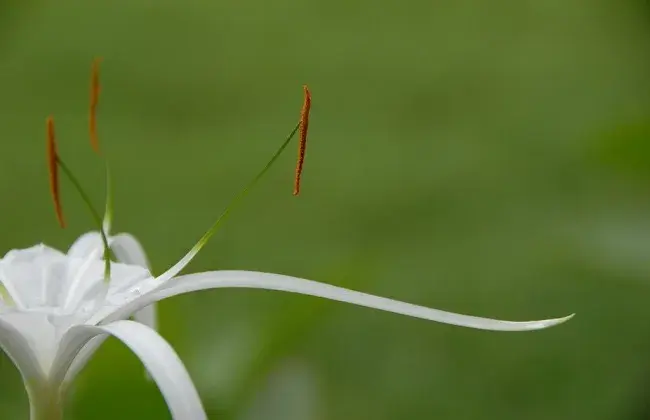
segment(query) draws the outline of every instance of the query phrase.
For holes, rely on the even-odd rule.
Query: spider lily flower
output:
[[[71,253],[65,254],[44,245],[8,252],[0,262],[0,280],[4,288],[0,309],[0,345],[21,372],[30,398],[33,419],[54,419],[61,406],[62,393],[107,336],[117,337],[134,351],[159,387],[174,419],[206,419],[199,397],[182,363],[171,347],[149,326],[127,319],[132,315],[158,301],[181,294],[214,288],[258,288],[304,294],[459,326],[496,331],[527,331],[547,328],[562,323],[571,317],[524,322],[512,322],[464,315],[428,308],[313,281],[277,274],[248,271],[213,271],[177,276],[185,263],[154,278],[147,268],[134,264],[111,262],[111,279],[106,291],[103,276],[104,264],[95,251],[80,258],[81,246],[78,242]],[[91,234],[82,239],[89,245],[100,235]]]
[[[74,255],[82,249],[78,242],[72,253],[66,254],[44,245],[8,252],[0,262],[0,280],[4,288],[0,311],[0,345],[21,372],[30,398],[33,419],[54,419],[61,408],[62,393],[107,336],[113,336],[121,340],[139,357],[164,396],[174,419],[206,419],[199,397],[185,368],[169,344],[149,326],[128,319],[131,315],[163,299],[190,292],[219,288],[258,288],[304,294],[458,326],[495,331],[527,331],[547,328],[562,323],[571,317],[524,322],[513,322],[464,315],[428,308],[313,281],[277,274],[248,271],[213,271],[177,276],[185,263],[155,278],[146,268],[135,264],[111,263],[111,280],[106,291],[103,276],[104,262],[93,252],[83,257]],[[96,238],[99,243],[99,234],[84,237],[88,244]]]
[[[56,168],[61,167],[89,207],[98,225],[98,231],[85,234],[65,253],[42,244],[30,248],[9,251],[0,261],[0,347],[18,368],[28,393],[32,420],[60,420],[62,416],[62,402],[67,388],[105,338],[112,336],[120,340],[137,355],[160,390],[174,420],[201,420],[207,418],[196,390],[182,362],[172,348],[155,330],[154,303],[177,295],[203,290],[223,288],[266,289],[308,295],[458,326],[495,331],[527,331],[544,329],[564,322],[573,316],[535,321],[516,322],[477,317],[438,310],[286,275],[249,271],[212,271],[184,275],[180,274],[212,236],[230,211],[267,171],[286,147],[296,132],[300,129],[299,163],[296,176],[298,183],[305,150],[307,120],[311,98],[305,87],[305,104],[301,120],[269,162],[231,204],[191,250],[168,270],[157,276],[151,273],[145,253],[136,239],[128,234],[110,235],[110,194],[107,193],[107,209],[103,224],[76,179],[58,156],[54,139],[52,120],[48,120],[48,149],[52,192],[59,221],[63,224],[61,205],[58,195]],[[100,90],[93,84],[95,96]],[[91,101],[95,106],[97,97],[93,96]],[[111,252],[117,261],[110,261]],[[96,127],[92,118],[91,131]],[[300,192],[296,183],[294,193]],[[129,320],[134,315],[137,321]]]

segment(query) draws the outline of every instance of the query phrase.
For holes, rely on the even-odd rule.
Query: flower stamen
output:
[[[300,192],[300,185],[307,143],[307,139],[311,101],[311,94],[307,85],[303,85],[304,95],[304,99],[299,125],[299,144],[298,157],[296,167],[293,195],[297,196]]]
[[[92,63],[91,72],[90,97],[89,114],[89,130],[91,146],[98,155],[101,155],[97,131],[97,109],[101,90],[99,69],[103,58],[95,58]],[[109,165],[107,160],[105,163],[106,179],[106,189],[105,212],[102,226],[106,234],[109,234],[112,222],[112,196]]]
[[[156,278],[161,282],[167,281],[175,276],[183,270],[206,244],[209,240],[216,232],[222,223],[228,216],[231,212],[263,177],[274,164],[286,148],[296,133],[300,130],[300,136],[302,143],[306,142],[307,129],[309,113],[311,102],[311,97],[306,84],[304,87],[305,96],[300,120],[296,125],[276,152],[258,174],[232,199],[230,203],[211,226],[191,249],[175,264]],[[305,144],[301,145],[302,155],[302,159],[304,159]],[[299,159],[300,171],[302,167],[302,164]],[[298,190],[299,188],[299,177],[298,179]]]
[[[99,80],[99,66],[102,60],[101,58],[95,58],[92,63],[91,72],[90,100],[89,119],[89,129],[91,145],[94,151],[98,154],[100,154],[98,137],[97,132],[97,109],[101,88]]]
[[[50,189],[58,222],[61,227],[65,229],[65,222],[62,209],[60,195],[58,171],[58,164],[59,158],[57,148],[55,133],[54,120],[52,116],[49,116],[46,121],[47,137],[47,154]]]
[[[79,194],[89,210],[99,230],[104,247],[104,254],[103,258],[105,263],[105,268],[104,277],[107,284],[110,280],[110,248],[107,237],[102,225],[102,220],[99,214],[94,207],[90,198],[85,191],[78,180],[73,173],[58,155],[56,161],[65,175],[73,185]]]
[[[61,206],[58,171],[59,167],[65,176],[70,180],[81,197],[88,207],[100,230],[101,235],[104,247],[105,273],[105,279],[107,283],[110,278],[110,254],[108,240],[102,226],[102,220],[92,204],[90,199],[75,176],[59,156],[57,148],[53,116],[49,116],[46,120],[47,138],[47,156],[50,188],[57,218],[61,227],[65,227],[65,223]]]

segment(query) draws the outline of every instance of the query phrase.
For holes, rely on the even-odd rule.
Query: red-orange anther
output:
[[[47,137],[47,156],[49,176],[50,185],[50,189],[57,219],[61,227],[65,229],[65,223],[62,210],[59,190],[58,171],[58,156],[53,116],[49,116],[46,121]]]
[[[97,108],[99,100],[99,97],[101,90],[99,78],[99,66],[101,62],[101,58],[97,58],[92,61],[91,75],[90,98],[89,123],[89,128],[91,145],[95,152],[99,154],[100,153],[99,146],[99,142],[97,132]]]
[[[299,145],[298,156],[295,173],[294,188],[293,195],[299,195],[300,191],[300,185],[307,143],[307,139],[311,101],[311,94],[307,85],[303,85],[304,95],[304,99],[301,113],[299,129]]]

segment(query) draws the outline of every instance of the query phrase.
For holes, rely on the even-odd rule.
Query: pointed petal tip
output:
[[[569,315],[559,318],[551,319],[547,321],[547,325],[543,328],[546,328],[558,325],[566,322],[573,318],[573,317],[577,314],[573,313]]]
[[[522,323],[528,328],[522,328],[521,331],[528,330],[532,331],[536,330],[540,330],[550,328],[564,323],[568,321],[574,317],[575,313],[562,317],[543,320]]]

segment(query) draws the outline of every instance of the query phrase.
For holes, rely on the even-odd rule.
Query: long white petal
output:
[[[73,359],[86,344],[94,337],[106,335],[111,335],[119,339],[133,351],[140,359],[158,386],[174,419],[181,420],[202,420],[207,418],[198,394],[191,379],[182,362],[171,346],[154,330],[137,322],[125,320],[121,320],[105,325],[98,326],[86,325],[74,326],[64,335],[61,345],[53,366],[52,379],[56,383],[63,378]]]
[[[243,271],[214,271],[180,276],[129,304],[124,306],[105,317],[107,321],[121,317],[153,302],[177,295],[194,291],[215,288],[255,288],[290,292],[320,297],[434,321],[460,326],[485,330],[504,331],[524,331],[544,329],[569,320],[573,315],[560,318],[521,322],[506,321],[459,314],[428,308],[313,281],[277,274]]]

